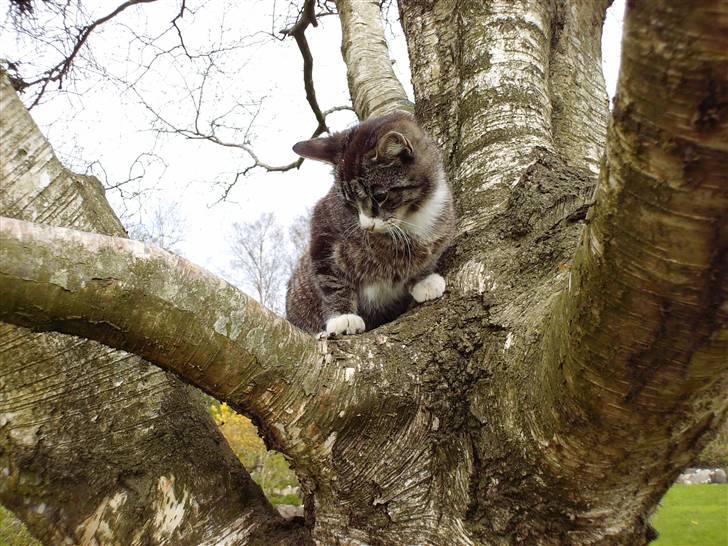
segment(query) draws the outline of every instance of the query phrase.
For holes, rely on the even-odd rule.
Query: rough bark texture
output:
[[[396,321],[369,333],[338,340],[315,341],[270,316],[229,286],[170,254],[117,239],[3,220],[0,259],[1,318],[14,323],[87,336],[139,354],[256,417],[270,442],[291,458],[306,494],[306,526],[319,544],[645,544],[653,534],[647,518],[678,471],[692,459],[726,417],[728,378],[728,225],[728,2],[634,2],[627,12],[623,63],[616,107],[608,134],[598,35],[607,2],[401,1],[400,10],[409,48],[419,118],[442,144],[460,211],[459,233],[443,264],[450,288],[444,299],[416,307]],[[339,3],[350,72],[370,54],[383,62],[386,52],[371,53],[346,11],[371,9],[370,2]],[[357,114],[365,118],[384,104],[367,92],[367,74],[350,80]],[[596,165],[606,141],[598,178]]]
[[[184,544],[217,543],[223,536],[237,536],[267,544],[286,537],[283,524],[219,435],[199,395],[169,374],[128,353],[116,351],[90,341],[57,334],[42,334],[0,323],[0,501],[19,515],[37,538],[48,544]],[[78,176],[63,169],[4,76],[0,74],[0,211],[4,216],[124,237],[123,228],[105,201],[100,183],[93,178]],[[0,219],[3,228],[14,220]],[[3,301],[10,295],[0,291]]]

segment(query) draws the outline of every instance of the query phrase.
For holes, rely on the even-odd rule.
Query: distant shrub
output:
[[[273,451],[268,451],[258,434],[256,428],[249,419],[236,413],[227,404],[214,402],[210,406],[210,411],[215,421],[236,455],[248,471],[254,481],[259,484],[268,498],[274,504],[291,504],[298,505],[302,503],[300,496],[294,494],[280,495],[275,493],[287,487],[298,487],[298,480],[285,459],[280,453]]]

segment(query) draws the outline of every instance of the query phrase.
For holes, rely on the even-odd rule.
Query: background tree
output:
[[[293,221],[288,228],[288,237],[290,244],[290,249],[287,255],[287,265],[288,271],[287,278],[290,278],[297,263],[300,257],[308,249],[310,234],[309,227],[312,210],[307,210],[304,214],[297,216]]]
[[[251,222],[235,223],[231,245],[233,274],[240,279],[243,287],[259,302],[266,307],[282,315],[285,307],[285,287],[288,277],[287,261],[288,250],[283,231],[272,213],[264,213]]]
[[[161,204],[156,202],[148,212],[139,212],[124,219],[124,222],[129,238],[153,244],[171,252],[178,252],[180,243],[185,239],[185,221],[178,211],[178,203]]]
[[[62,171],[3,79],[3,215],[0,231],[0,318],[12,324],[3,333],[3,499],[46,541],[217,543],[440,544],[644,544],[652,535],[647,519],[663,492],[726,418],[728,292],[726,222],[728,204],[726,2],[715,0],[687,3],[656,1],[629,4],[620,79],[613,116],[609,117],[600,66],[599,32],[608,3],[435,1],[399,5],[411,61],[417,116],[441,144],[460,211],[458,235],[444,265],[450,288],[444,300],[417,307],[393,323],[358,337],[316,342],[209,273],[163,251],[122,239],[94,183]],[[195,408],[193,394],[170,379],[160,391],[165,403],[128,395],[91,421],[68,419],[89,403],[59,385],[109,381],[108,396],[117,396],[115,369],[103,376],[75,351],[98,351],[114,363],[127,358],[78,338],[28,332],[27,327],[83,336],[138,355],[254,417],[269,443],[292,459],[306,496],[306,521],[281,521]],[[410,107],[392,71],[382,34],[378,2],[337,2],[353,106],[361,118]],[[139,389],[153,368],[131,357],[134,367],[117,389]],[[85,208],[69,218],[58,204],[70,192]],[[137,409],[115,413],[132,397]],[[312,24],[309,2],[300,15]]]

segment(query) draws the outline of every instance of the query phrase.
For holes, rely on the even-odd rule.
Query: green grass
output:
[[[280,504],[295,505],[293,506],[302,504],[301,498],[297,495],[290,495],[280,496],[271,494],[269,497],[270,502],[275,506]]]
[[[661,537],[650,545],[664,546],[728,546],[728,485],[722,484],[689,485],[676,484],[668,491],[652,521]]]
[[[689,485],[677,484],[670,489],[664,498],[652,522],[660,534],[660,538],[651,545],[664,546],[728,546],[728,485]],[[0,546],[24,546],[37,545],[19,521],[11,513],[0,506]],[[296,504],[297,496],[273,497],[273,503]]]

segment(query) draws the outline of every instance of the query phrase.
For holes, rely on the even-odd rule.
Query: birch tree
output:
[[[609,114],[601,69],[600,32],[608,2],[425,0],[399,3],[417,101],[412,107],[391,71],[377,1],[337,1],[352,102],[360,118],[411,108],[442,147],[459,212],[458,234],[443,264],[449,287],[444,299],[418,306],[394,322],[359,336],[317,342],[217,277],[166,251],[125,238],[96,181],[64,171],[4,77],[2,81],[2,179],[0,248],[0,385],[1,499],[47,544],[172,544],[645,544],[655,535],[648,521],[660,497],[726,418],[728,407],[728,179],[728,3],[724,0],[630,2],[625,17],[622,66],[614,110]],[[299,477],[305,499],[305,519],[282,520],[231,454],[195,397],[200,389],[255,419],[268,444],[288,456]]]

